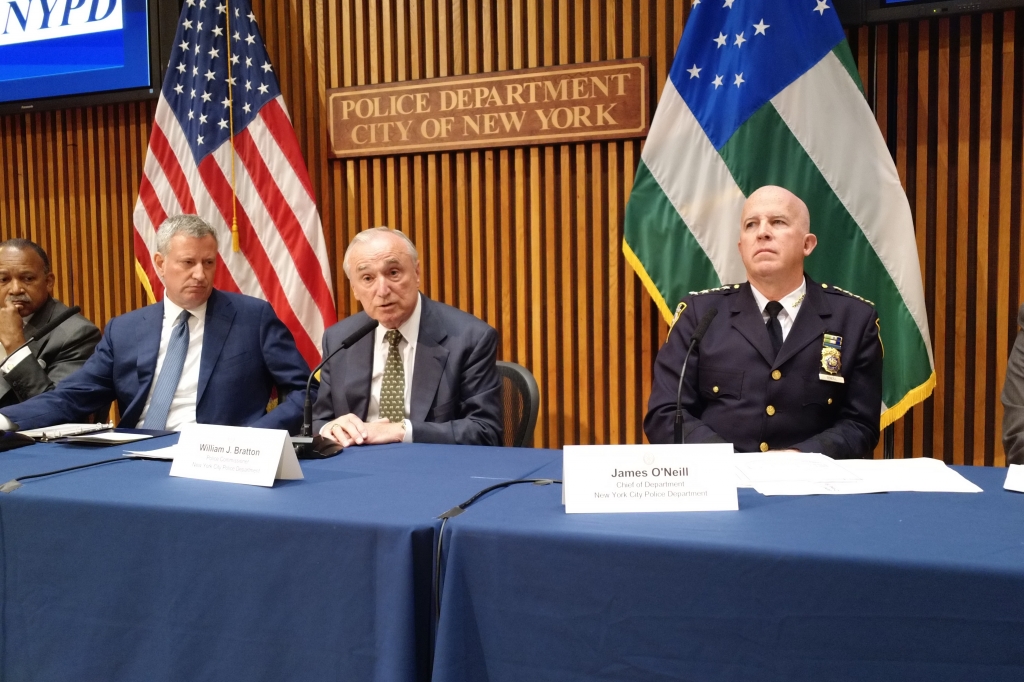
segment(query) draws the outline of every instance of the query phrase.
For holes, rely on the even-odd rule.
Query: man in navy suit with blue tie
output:
[[[189,422],[282,429],[297,432],[301,424],[303,393],[310,368],[295,348],[294,339],[267,302],[248,296],[213,289],[218,248],[215,230],[198,216],[182,215],[169,218],[159,227],[154,265],[165,287],[164,301],[111,319],[91,359],[53,390],[2,410],[3,416],[23,430],[82,420],[116,400],[121,417],[119,426],[174,430]],[[279,405],[268,413],[266,409],[275,387],[279,398]]]
[[[403,233],[380,226],[358,233],[347,249],[342,266],[364,311],[338,322],[324,333],[323,352],[325,358],[372,318],[380,325],[348,348],[338,351],[321,370],[321,387],[314,409],[314,429],[343,446],[395,442],[419,442],[488,445],[501,445],[501,382],[496,368],[497,334],[491,326],[471,315],[423,296],[419,293],[420,267],[416,247]]]

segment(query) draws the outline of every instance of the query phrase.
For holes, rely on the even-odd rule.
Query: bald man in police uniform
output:
[[[877,314],[869,302],[827,284],[816,283],[803,272],[803,261],[817,245],[805,203],[781,187],[765,186],[752,193],[743,206],[739,248],[749,281],[689,296],[680,303],[677,320],[657,358],[644,430],[652,443],[673,443],[676,398],[681,366],[695,328],[712,307],[719,311],[689,361],[682,392],[684,442],[689,443],[731,442],[738,452],[789,450],[822,453],[834,458],[870,457],[879,437],[882,381],[882,355]]]

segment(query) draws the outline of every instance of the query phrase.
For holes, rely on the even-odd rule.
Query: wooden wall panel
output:
[[[101,326],[112,317],[145,304],[145,293],[135,275],[132,251],[132,218],[154,107],[153,102],[138,103],[0,117],[0,238],[27,237],[42,245],[50,255],[55,275],[55,294],[66,303],[81,305],[86,316]]]
[[[894,157],[914,214],[936,362],[938,384],[933,397],[915,408],[895,426],[896,456],[933,455],[949,463],[1004,464],[1000,433],[1002,410],[999,399],[1009,350],[1016,336],[1016,310],[1024,300],[1024,281],[1020,276],[1021,253],[1022,139],[1024,135],[1024,13],[1011,11],[861,28],[849,35],[870,100]]]
[[[339,265],[345,247],[356,231],[383,223],[406,231],[421,249],[426,294],[474,313],[500,330],[499,357],[527,365],[537,377],[543,400],[534,444],[555,447],[565,443],[638,442],[654,358],[667,329],[649,297],[620,255],[622,217],[643,144],[625,141],[335,161],[327,158],[326,88],[650,55],[653,102],[658,98],[682,31],[691,0],[324,0],[317,2],[257,0],[253,3],[313,180],[328,241],[340,316],[358,309]],[[937,456],[949,462],[1001,464],[999,395],[1008,351],[1016,333],[1016,307],[1024,298],[1021,276],[1022,133],[1024,122],[1024,13],[1007,12],[858,28],[850,32],[851,46],[878,122],[891,150],[914,212],[938,377],[935,395],[894,426],[897,456]],[[54,259],[60,298],[79,303],[97,324],[145,303],[132,264],[131,221],[154,105],[145,103],[0,117],[0,237],[29,236],[43,244]]]

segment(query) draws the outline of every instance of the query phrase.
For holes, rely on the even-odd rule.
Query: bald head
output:
[[[805,234],[810,232],[810,220],[809,211],[805,203],[797,196],[783,187],[768,185],[756,189],[744,202],[742,223],[745,223],[749,214],[761,212],[769,207],[786,213]]]
[[[774,301],[799,287],[803,277],[803,261],[815,248],[817,239],[810,231],[810,217],[806,204],[796,195],[782,187],[764,186],[752,193],[743,205],[739,249],[749,281],[763,294]]]

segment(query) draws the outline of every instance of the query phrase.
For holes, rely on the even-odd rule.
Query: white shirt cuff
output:
[[[0,367],[0,372],[6,375],[10,372],[21,362],[26,358],[31,356],[32,352],[28,346],[24,346],[8,357]]]
[[[404,436],[402,442],[405,443],[413,443],[413,429],[410,420],[404,418],[403,422],[405,429]]]
[[[7,431],[13,430],[16,424],[4,416],[0,414],[0,429]]]

